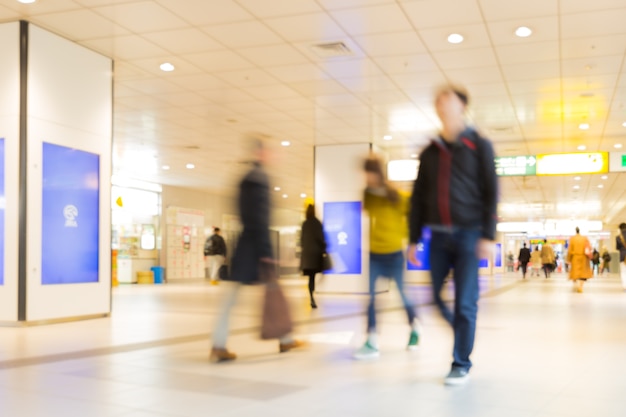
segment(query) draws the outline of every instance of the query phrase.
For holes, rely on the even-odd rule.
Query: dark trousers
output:
[[[525,277],[527,272],[528,262],[522,262],[521,261],[520,266],[522,270],[523,276]]]
[[[453,326],[454,336],[453,361],[452,366],[469,370],[472,365],[470,357],[474,345],[479,294],[478,272],[479,266],[479,261],[476,251],[478,242],[480,238],[480,232],[476,230],[457,229],[452,232],[433,232],[430,249],[430,261],[434,300],[444,318]],[[454,311],[450,310],[441,297],[441,291],[451,268],[455,269],[453,275],[455,292]]]
[[[313,299],[313,294],[315,291],[315,284],[316,272],[311,271],[307,271],[308,279],[309,279],[308,284],[309,291],[311,299]]]

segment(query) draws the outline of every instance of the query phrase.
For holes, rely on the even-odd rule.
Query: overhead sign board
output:
[[[610,172],[626,172],[626,152],[611,152],[609,158],[609,168]]]
[[[536,175],[540,176],[561,175],[588,174],[596,174],[608,172],[609,164],[608,152],[593,152],[591,153],[544,154],[537,155]]]
[[[498,176],[532,176],[536,175],[536,160],[535,156],[508,156],[504,157],[495,157],[496,172]]]

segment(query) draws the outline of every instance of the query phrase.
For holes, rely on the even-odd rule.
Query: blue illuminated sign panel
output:
[[[4,138],[0,138],[0,285],[4,285],[5,245],[5,208],[6,204],[5,191],[5,142]]]
[[[432,233],[429,228],[425,227],[423,230],[422,237],[417,246],[417,252],[416,256],[418,261],[420,262],[420,266],[416,266],[410,262],[407,262],[407,269],[410,271],[426,271],[430,270],[430,261],[429,257],[430,251],[430,244]]]
[[[69,284],[98,282],[99,246],[99,155],[62,146],[43,143],[43,188],[42,211],[42,284]]]
[[[362,274],[362,249],[361,245],[362,239],[361,221],[362,211],[362,203],[358,202],[336,202],[324,203],[324,228],[328,241],[328,251],[331,256],[333,263],[333,269],[328,273],[335,274]]]
[[[502,244],[500,243],[496,243],[495,246],[495,263],[494,263],[496,268],[502,267]]]

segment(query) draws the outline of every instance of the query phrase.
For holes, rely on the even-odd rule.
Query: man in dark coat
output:
[[[529,248],[526,247],[526,243],[524,243],[522,248],[521,248],[519,253],[518,260],[520,262],[520,266],[522,270],[524,280],[526,278],[527,268],[529,262],[531,258],[531,254]]]
[[[211,353],[211,360],[215,362],[229,361],[236,359],[236,355],[226,349],[226,342],[228,337],[230,312],[234,306],[241,284],[254,284],[259,282],[260,274],[259,267],[263,264],[273,265],[276,263],[272,249],[269,230],[270,216],[270,194],[269,179],[263,165],[268,160],[268,153],[261,139],[253,138],[251,142],[252,158],[252,167],[239,184],[238,208],[243,230],[236,247],[232,261],[231,273],[229,279],[238,283],[226,297],[223,308],[219,315],[213,335],[213,347]],[[304,345],[301,341],[296,340],[289,334],[281,338],[279,348],[281,353]]]

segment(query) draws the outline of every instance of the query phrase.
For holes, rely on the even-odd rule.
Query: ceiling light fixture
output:
[[[575,182],[576,181],[580,181],[581,179],[581,177],[577,176],[578,177],[574,177]]]
[[[410,157],[413,158],[417,158],[418,156],[418,154],[411,154]]]
[[[282,197],[283,198],[285,199],[289,197],[288,196],[287,194],[283,194]]]
[[[187,163],[189,164],[186,164],[186,168],[189,169],[194,169],[195,167],[195,165],[191,163]]]
[[[626,122],[623,122],[622,125],[624,127],[626,127]]]
[[[572,188],[576,190],[580,189],[580,186],[579,185],[576,185]]]
[[[464,38],[463,36],[459,34],[453,33],[448,36],[448,42],[454,44],[459,44],[463,42]]]
[[[275,187],[274,188],[275,191],[280,191],[281,189],[281,188],[277,186]]]
[[[602,188],[605,186],[601,184],[600,185],[599,183],[598,188]]]
[[[288,141],[282,141],[281,144],[281,146],[286,147],[290,146],[292,144]]]
[[[30,4],[36,2],[36,0],[19,0],[17,1],[23,4]]]
[[[608,176],[606,175],[604,175],[600,178],[603,180],[607,180],[608,178]]]
[[[583,151],[587,149],[588,148],[584,145],[581,145],[577,147],[578,150]]]
[[[532,34],[532,30],[530,28],[523,26],[519,27],[518,27],[515,32],[516,36],[521,37],[523,38],[528,37]]]
[[[170,170],[170,166],[168,165],[163,165],[162,168],[164,170]]]
[[[584,130],[588,130],[590,127],[591,126],[587,123],[583,123],[579,124],[579,129]]]
[[[394,138],[390,135],[385,135],[383,138],[384,140],[389,141],[393,139]]]
[[[614,148],[618,149],[622,148],[622,144],[616,144],[615,143]]]
[[[169,72],[174,71],[175,68],[174,65],[168,62],[167,62],[160,65],[160,69],[165,72]]]
[[[301,193],[300,196],[302,198],[306,198],[307,196],[307,194],[303,193]]]

